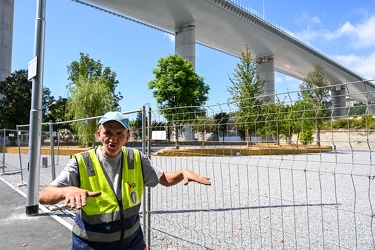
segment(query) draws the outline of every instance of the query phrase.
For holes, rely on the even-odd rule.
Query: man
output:
[[[76,216],[72,236],[72,249],[146,249],[140,224],[139,211],[141,205],[143,186],[155,187],[158,183],[164,186],[172,186],[184,180],[185,185],[191,181],[207,185],[211,185],[210,179],[199,175],[189,170],[184,170],[176,172],[164,172],[154,166],[147,157],[136,149],[127,148],[123,146],[130,139],[129,120],[121,112],[108,112],[99,121],[97,135],[102,145],[95,149],[73,155],[67,165],[58,177],[40,193],[39,200],[40,204],[55,204],[64,200],[64,205],[76,210]]]

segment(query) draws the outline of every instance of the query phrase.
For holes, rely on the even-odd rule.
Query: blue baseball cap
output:
[[[112,121],[116,121],[123,125],[125,128],[126,129],[129,131],[129,119],[124,115],[120,112],[114,111],[116,112],[107,112],[100,120],[98,124],[98,126],[99,126],[107,122]]]

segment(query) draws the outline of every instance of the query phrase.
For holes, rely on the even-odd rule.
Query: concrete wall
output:
[[[0,0],[0,81],[2,81],[9,76],[11,72],[12,56],[13,31],[14,9],[14,0]]]

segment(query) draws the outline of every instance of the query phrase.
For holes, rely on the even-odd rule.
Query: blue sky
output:
[[[148,90],[147,83],[155,78],[151,71],[156,67],[158,59],[174,53],[174,41],[166,34],[133,22],[113,16],[68,0],[47,0],[44,73],[44,87],[48,87],[57,100],[58,96],[67,97],[67,67],[73,60],[79,60],[80,52],[87,54],[92,58],[101,62],[116,72],[119,83],[117,89],[124,97],[120,104],[122,111],[139,110],[144,104],[148,104],[153,108],[157,108],[151,90]],[[266,20],[280,27],[288,33],[368,79],[375,79],[375,0],[314,1],[308,0],[303,1],[297,0],[282,1],[274,0],[243,0],[238,2],[264,16]],[[229,96],[227,89],[230,84],[228,77],[233,75],[238,59],[211,49],[196,45],[196,72],[205,78],[205,83],[210,85],[208,105],[226,102]],[[12,70],[27,69],[29,60],[33,59],[36,0],[15,0]],[[299,80],[277,73],[275,77],[277,94],[298,89]]]

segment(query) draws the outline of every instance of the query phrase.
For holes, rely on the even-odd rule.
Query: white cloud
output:
[[[164,33],[163,32],[164,36],[166,36],[169,40],[169,41],[173,43],[174,45],[175,41],[175,36],[173,35],[168,34]]]
[[[275,84],[279,84],[283,82],[282,78],[279,76],[275,77],[274,81],[275,79]]]
[[[321,21],[319,17],[314,17],[310,18],[310,19],[313,24],[317,24],[321,23]]]
[[[320,18],[316,16],[310,17],[308,13],[306,11],[302,11],[301,13],[295,16],[295,23],[298,25],[303,25],[307,24],[309,25],[320,24],[321,22]]]
[[[349,41],[350,46],[356,49],[371,48],[369,47],[375,46],[375,16],[371,16],[362,23],[355,25],[349,22],[346,22],[335,31],[333,32],[327,32],[323,35],[327,40],[338,39],[338,38],[347,37]]]
[[[334,56],[335,60],[349,68],[355,70],[353,71],[357,72],[364,77],[369,80],[375,79],[375,52],[374,52],[368,56],[360,56],[352,54],[348,55],[342,55]]]
[[[305,23],[308,18],[308,15],[306,11],[302,11],[300,14],[296,15],[295,16],[295,22],[297,25],[301,25]]]
[[[295,78],[288,75],[285,75],[281,73],[277,72],[275,72],[275,76],[276,92],[279,93],[293,92],[294,91],[299,90],[299,85],[301,82],[301,80]]]
[[[318,29],[314,28],[314,24],[320,24],[321,22],[318,17],[308,17],[306,13],[302,13],[296,20],[296,22],[300,23],[304,22],[308,24],[306,29],[299,33],[289,33],[293,36],[303,41],[321,41],[322,38],[327,41],[331,41],[337,39],[347,39],[347,42],[350,47],[356,49],[363,49],[370,48],[375,46],[375,16],[371,16],[365,19],[360,23],[354,24],[348,21],[341,25],[334,31],[330,31],[326,29]]]

